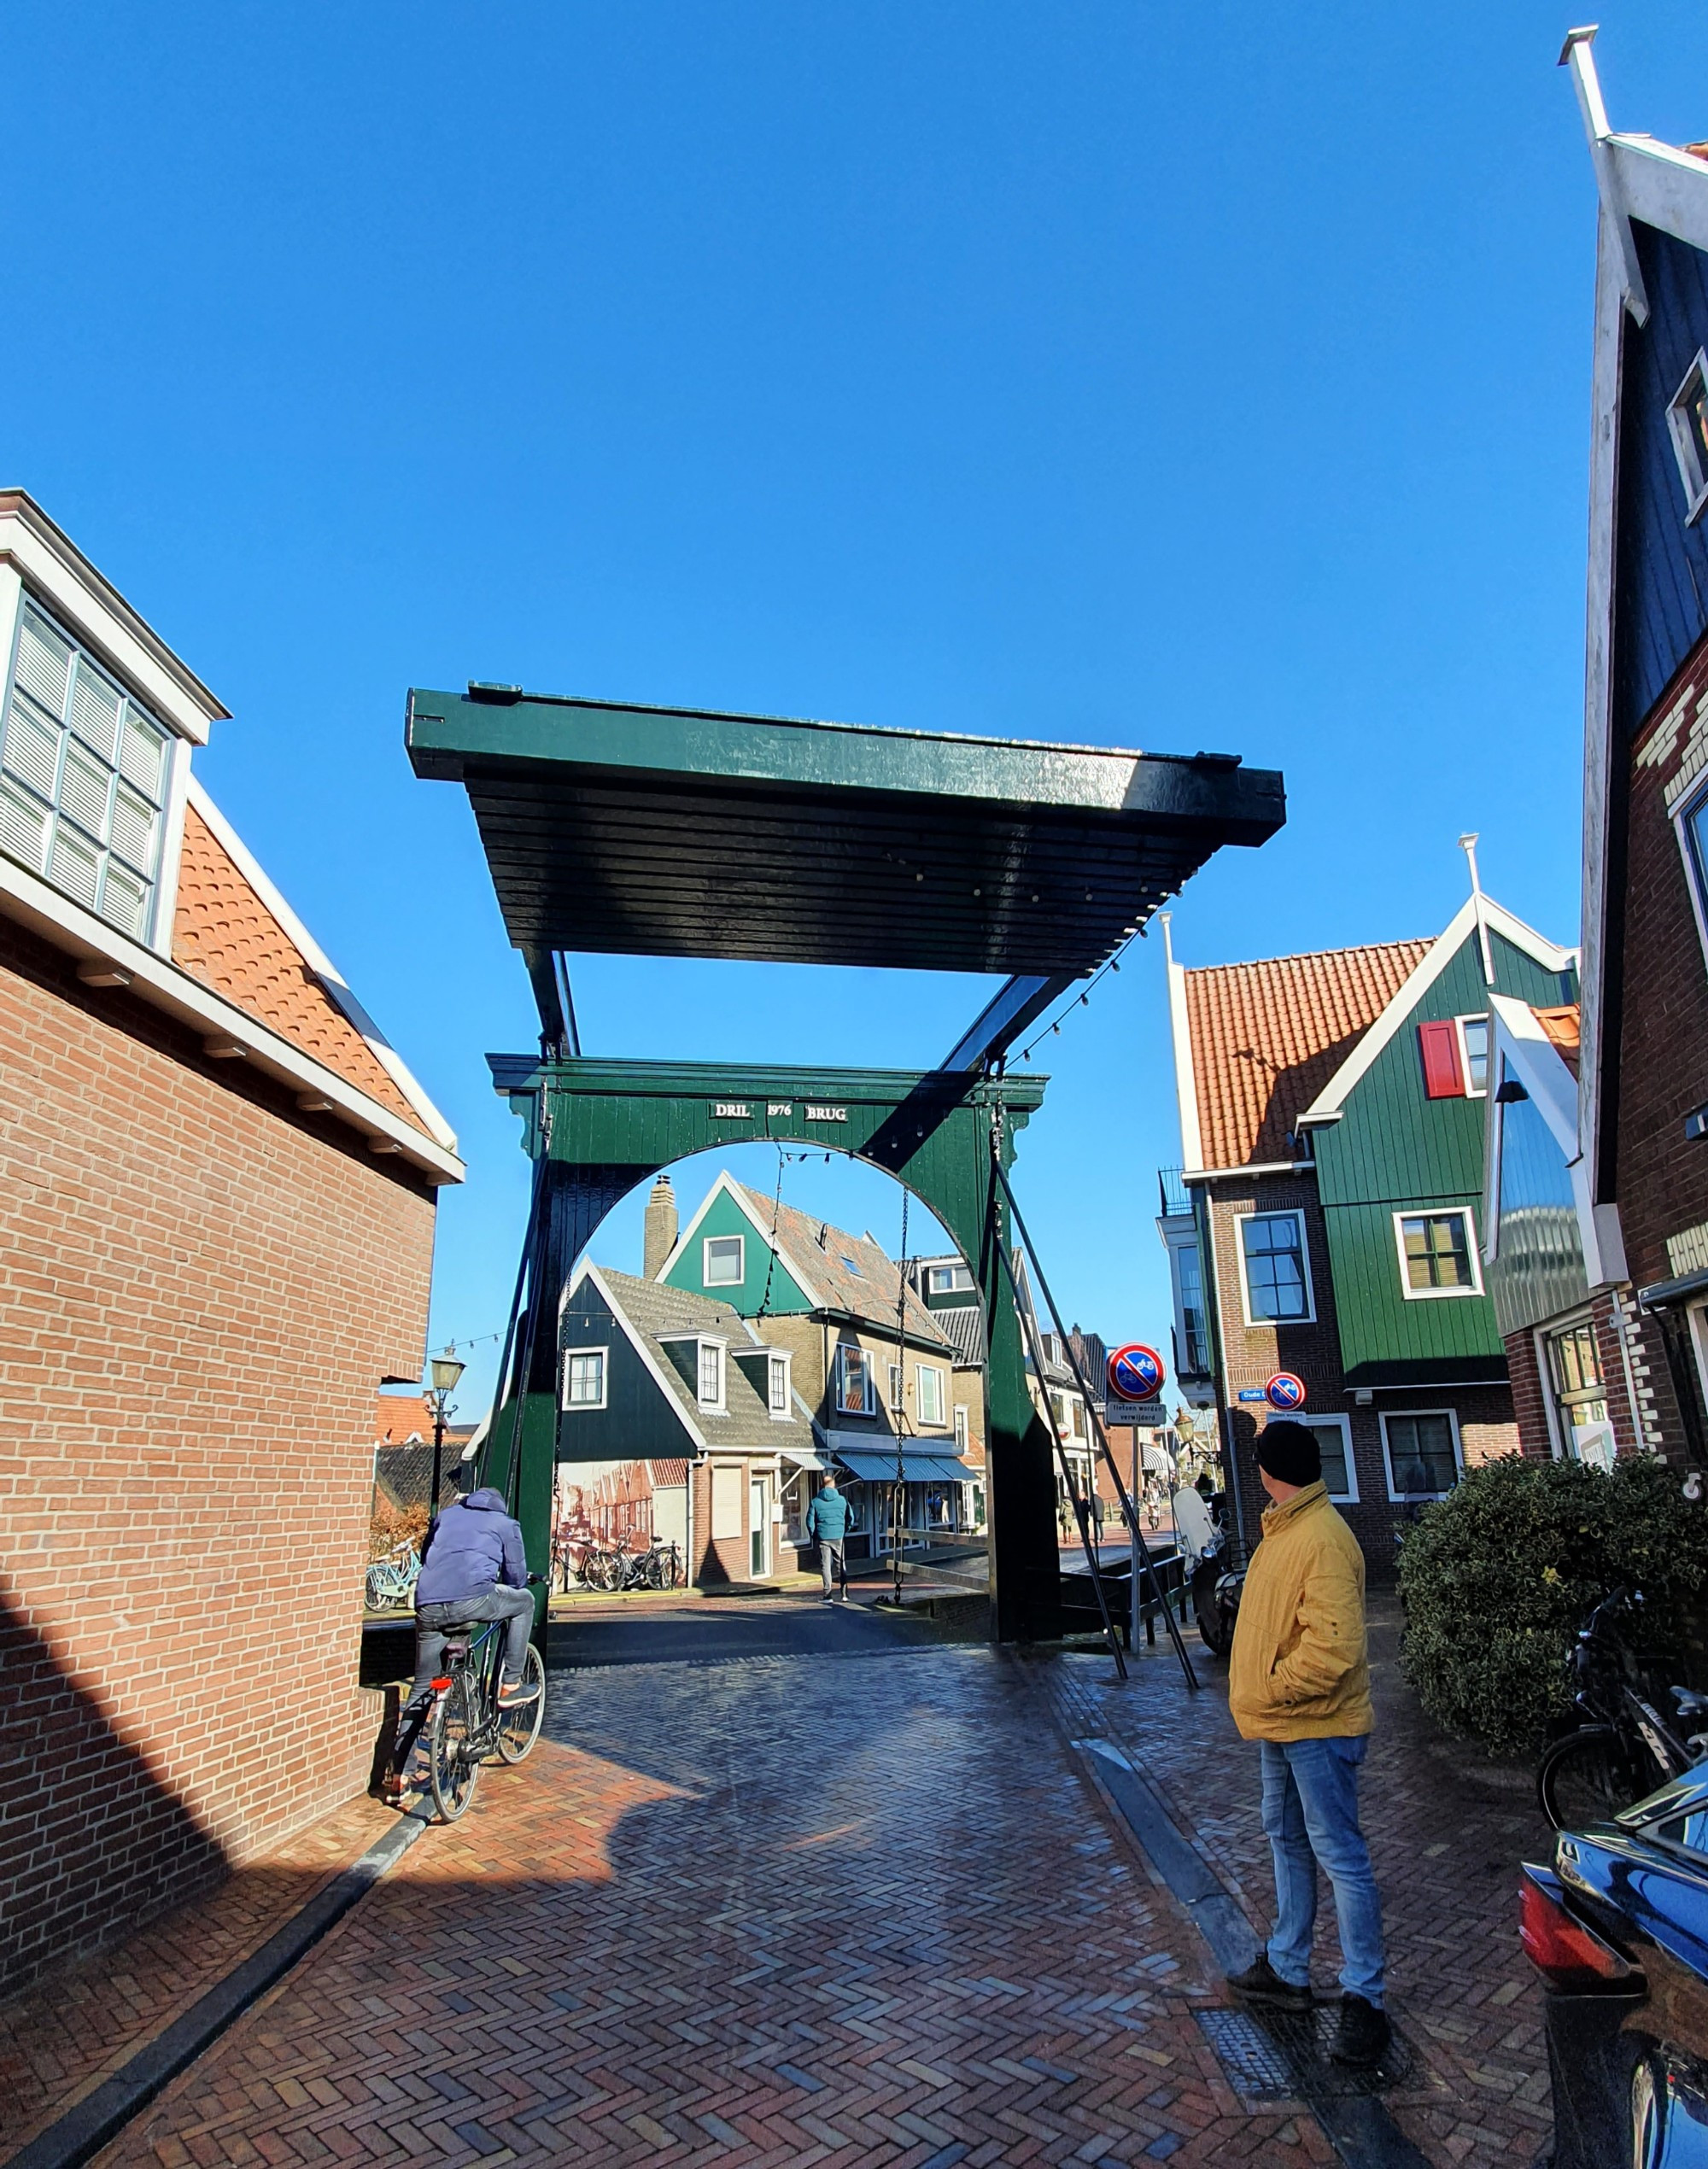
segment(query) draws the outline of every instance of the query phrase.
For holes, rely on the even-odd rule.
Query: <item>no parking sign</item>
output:
[[[1304,1406],[1307,1397],[1307,1389],[1304,1383],[1297,1375],[1284,1371],[1272,1375],[1265,1384],[1264,1397],[1272,1407],[1283,1413],[1294,1413]]]
[[[1167,1372],[1157,1351],[1144,1344],[1125,1344],[1108,1355],[1106,1375],[1111,1394],[1120,1401],[1137,1401],[1154,1399],[1161,1393]]]

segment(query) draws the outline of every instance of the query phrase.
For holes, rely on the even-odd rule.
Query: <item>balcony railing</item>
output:
[[[1184,1182],[1181,1168],[1173,1167],[1158,1170],[1159,1190],[1161,1214],[1166,1217],[1191,1217],[1193,1209],[1190,1194]]]

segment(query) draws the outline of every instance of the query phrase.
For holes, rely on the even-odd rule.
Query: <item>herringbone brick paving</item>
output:
[[[389,1879],[102,2158],[114,2165],[576,2161],[874,2165],[944,2169],[954,2163],[1326,2163],[1332,2155],[1316,2123],[1282,2105],[1255,2113],[1231,2093],[1191,2013],[1218,1991],[1202,1946],[1135,1859],[1007,1659],[982,1648],[929,1647],[863,1657],[760,1657],[715,1665],[664,1663],[555,1675],[549,1737],[520,1771],[490,1773],[464,1822],[426,1835]]]
[[[1539,1984],[1517,1940],[1518,1862],[1551,1856],[1552,1834],[1535,1805],[1529,1771],[1495,1764],[1443,1739],[1423,1716],[1398,1668],[1398,1605],[1390,1592],[1372,1591],[1369,1605],[1377,1727],[1360,1783],[1363,1813],[1383,1896],[1394,2013],[1425,2063],[1431,2086],[1406,2089],[1389,2101],[1395,2119],[1432,2161],[1531,2165],[1549,2140],[1552,2123]],[[1085,1658],[1021,1665],[1074,1736],[1108,1736],[1128,1748],[1261,1932],[1272,1919],[1272,1869],[1261,1825],[1255,1750],[1239,1741],[1226,1711],[1225,1673],[1187,1638],[1206,1691],[1191,1698],[1164,1643],[1136,1666],[1137,1688],[1106,1689],[1107,1664]],[[1322,1885],[1316,1956],[1318,1991],[1333,1994],[1338,1961],[1329,1891]]]
[[[251,1862],[204,1897],[145,1926],[114,1950],[51,1971],[21,1994],[0,2005],[0,2154],[23,2145],[44,2123],[65,2112],[134,2051],[166,2028],[217,1980],[240,1964],[390,1825],[393,1815],[372,1801],[359,1798]]]

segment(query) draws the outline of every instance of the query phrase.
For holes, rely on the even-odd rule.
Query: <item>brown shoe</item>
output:
[[[1289,1984],[1275,1973],[1265,1951],[1261,1951],[1252,1964],[1240,1973],[1225,1976],[1228,1988],[1239,2002],[1249,2005],[1301,2012],[1311,2009],[1313,2000],[1309,1986]]]

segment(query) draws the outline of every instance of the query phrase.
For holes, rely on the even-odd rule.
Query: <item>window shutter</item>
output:
[[[1450,1020],[1420,1023],[1418,1028],[1427,1095],[1430,1099],[1465,1096],[1465,1089],[1455,1024]]]

